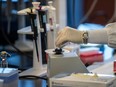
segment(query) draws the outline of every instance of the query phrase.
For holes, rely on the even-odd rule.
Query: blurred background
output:
[[[116,10],[116,0],[76,0],[52,0],[54,2],[53,3],[56,8],[57,18],[57,23],[59,24],[60,28],[62,28],[66,26],[69,26],[78,29],[82,30],[85,29],[99,29],[103,28],[106,24],[113,22],[115,22]],[[0,49],[1,51],[4,50],[15,53],[20,54],[22,54],[21,55],[17,55],[20,56],[23,54],[29,57],[31,57],[30,60],[31,62],[32,60],[32,54],[33,48],[28,50],[24,50],[19,48],[15,46],[16,42],[16,41],[21,40],[23,41],[29,39],[31,42],[32,40],[32,36],[30,35],[21,35],[17,33],[18,30],[27,26],[30,26],[30,21],[28,17],[29,16],[21,16],[17,15],[17,11],[21,10],[25,8],[32,7],[32,1],[37,1],[41,2],[41,5],[45,5],[49,4],[46,2],[51,1],[51,0],[4,0],[0,0]],[[84,45],[80,46],[83,48],[84,47],[90,46],[94,47],[99,46],[100,49],[103,53],[107,51],[104,50],[108,49],[107,53],[105,53],[105,54],[109,55],[106,57],[110,58],[115,51],[114,49],[107,47],[107,45],[92,45],[82,46]],[[31,63],[28,67],[32,66],[32,61]],[[25,64],[24,60],[23,58],[23,61]],[[31,55],[28,55],[29,54]]]
[[[63,9],[65,8],[67,9],[67,13],[65,13],[67,17],[66,20],[66,25],[70,26],[71,27],[77,28],[80,24],[85,23],[91,23],[100,24],[104,26],[105,25],[110,22],[114,22],[115,20],[115,16],[111,21],[112,16],[114,16],[115,12],[115,0],[110,0],[110,2],[107,0],[74,0],[65,0],[61,1],[59,0],[61,3],[65,1],[66,2],[64,7],[62,6],[58,9],[63,8]],[[0,36],[1,34],[0,41],[0,45],[3,46],[8,44],[8,43],[4,37],[3,33],[4,32],[5,35],[7,36],[11,43],[14,43],[18,38],[17,30],[29,25],[30,25],[29,18],[26,16],[21,16],[17,15],[17,11],[28,7],[32,7],[32,6],[31,2],[34,1],[34,0],[0,0],[0,10],[1,8],[0,17],[1,15],[0,24]],[[35,0],[36,1],[40,1],[42,5],[47,5],[47,1],[50,1],[48,0]],[[52,0],[55,2],[53,3],[57,2],[57,0]],[[55,6],[57,6],[56,3]],[[59,18],[58,20],[60,20]],[[3,30],[3,32],[1,31]]]

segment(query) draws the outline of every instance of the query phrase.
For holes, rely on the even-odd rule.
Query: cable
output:
[[[2,34],[5,39],[12,47],[16,49],[16,50],[19,54],[26,55],[28,57],[33,57],[31,56],[30,56],[21,51],[11,43],[5,33],[4,34],[3,25],[1,29]]]
[[[107,24],[114,21],[112,20],[115,20],[116,22],[116,0],[114,0],[114,12],[112,16],[107,23]]]
[[[7,0],[7,19],[8,23],[7,26],[8,24],[7,29],[7,33],[10,34],[11,21],[11,6],[12,6],[11,2],[13,2],[11,0]]]
[[[1,28],[2,34],[5,39],[12,47],[16,49],[16,50],[19,54],[26,55],[28,57],[33,57],[31,56],[30,56],[21,51],[15,46],[13,46],[15,45],[11,43],[8,38],[5,34],[3,30],[3,28]]]
[[[38,76],[30,75],[27,75],[23,76],[19,76],[19,79],[27,79],[34,80],[39,79],[47,81],[46,82],[46,87],[48,87],[48,77],[46,76]]]
[[[24,76],[19,76],[19,79],[39,79],[48,80],[48,77],[46,76],[38,76],[30,75],[26,75]]]
[[[90,8],[83,18],[80,20],[79,25],[83,23],[89,16],[92,12],[96,5],[98,1],[99,0],[94,0]]]

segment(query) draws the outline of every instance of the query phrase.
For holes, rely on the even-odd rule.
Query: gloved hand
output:
[[[58,34],[57,38],[56,39],[56,43],[55,43],[57,48],[58,47],[59,47],[63,44],[67,42],[80,43],[84,42],[83,41],[82,37],[83,39],[83,33],[85,32],[77,30],[70,27],[65,27],[65,28],[59,31]]]

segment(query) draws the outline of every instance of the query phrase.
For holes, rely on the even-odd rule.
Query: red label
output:
[[[114,61],[113,68],[114,72],[116,72],[116,61]]]

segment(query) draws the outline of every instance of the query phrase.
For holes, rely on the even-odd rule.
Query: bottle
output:
[[[0,53],[1,61],[1,65],[0,63],[1,68],[8,68],[7,56],[8,57],[10,57],[10,54],[5,51],[3,51]]]

